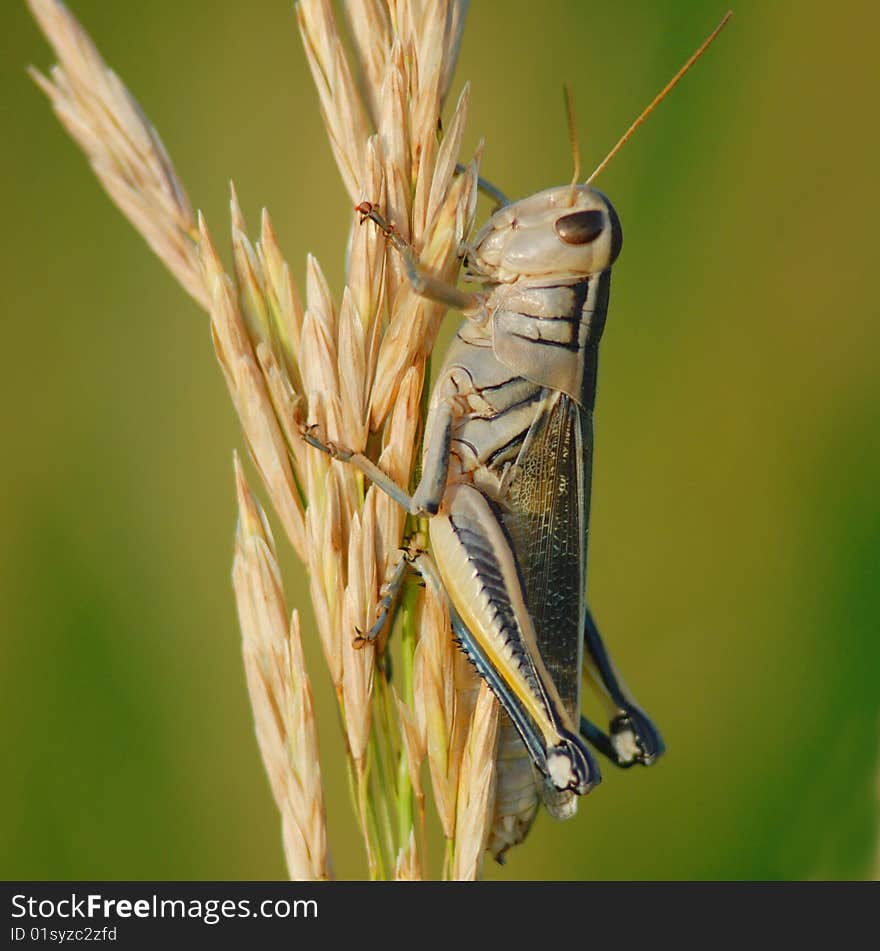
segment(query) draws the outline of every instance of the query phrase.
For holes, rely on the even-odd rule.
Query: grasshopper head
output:
[[[468,255],[469,269],[493,282],[511,282],[517,280],[572,280],[604,271],[613,264],[622,247],[622,232],[620,222],[609,200],[600,192],[585,185],[567,185],[549,189],[506,206],[497,211],[478,234]]]

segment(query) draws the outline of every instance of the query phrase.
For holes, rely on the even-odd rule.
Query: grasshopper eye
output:
[[[601,210],[584,210],[567,215],[558,219],[555,224],[555,230],[560,239],[567,244],[574,245],[583,245],[591,243],[601,235],[605,224],[605,218]]]

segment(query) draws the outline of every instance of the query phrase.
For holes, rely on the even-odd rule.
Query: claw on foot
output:
[[[360,216],[360,223],[362,224],[368,219],[372,220],[388,238],[394,238],[396,234],[396,229],[393,223],[388,222],[379,212],[377,206],[370,202],[365,200],[355,206],[355,210]]]
[[[352,454],[350,450],[343,450],[334,443],[328,440],[324,442],[315,432],[319,430],[318,424],[312,424],[304,425],[301,429],[301,434],[304,442],[308,445],[331,456],[335,460],[346,462],[350,459]]]

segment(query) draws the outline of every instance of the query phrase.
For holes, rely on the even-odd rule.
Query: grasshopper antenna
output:
[[[636,130],[647,118],[705,52],[725,26],[732,15],[732,11],[728,11],[718,25],[647,107],[632,124],[610,152],[584,183],[589,186],[607,166]]]
[[[567,119],[569,137],[574,169],[571,185],[572,191],[572,204],[574,200],[574,190],[580,177],[581,167],[581,158],[574,114],[573,95],[570,83],[565,81],[563,88]]]

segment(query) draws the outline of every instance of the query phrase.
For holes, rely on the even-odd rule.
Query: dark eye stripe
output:
[[[555,224],[555,229],[561,240],[570,245],[585,245],[597,239],[604,229],[605,218],[601,210],[584,210],[567,215],[558,219]]]

